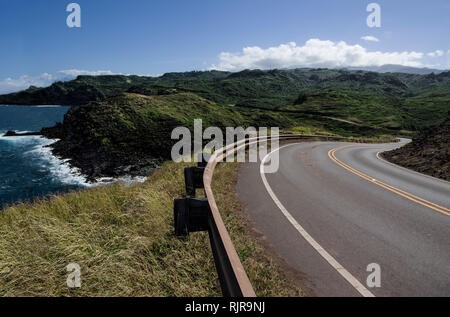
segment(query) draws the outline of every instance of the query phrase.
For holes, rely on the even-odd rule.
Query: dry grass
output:
[[[207,233],[195,233],[188,239],[178,239],[173,234],[173,199],[184,196],[183,164],[167,163],[143,184],[132,187],[117,185],[86,190],[55,196],[50,199],[10,207],[0,212],[0,296],[221,296]],[[236,210],[241,210],[234,193],[237,164],[224,165],[217,170],[220,182],[215,184],[218,202],[224,211],[225,221],[258,295],[267,296],[299,295],[299,290],[290,286],[278,267],[273,264],[253,238]],[[66,265],[75,262],[81,266],[82,287],[78,289],[69,289],[66,284]]]

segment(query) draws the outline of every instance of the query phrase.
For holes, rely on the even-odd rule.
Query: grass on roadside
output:
[[[375,136],[367,137],[369,136],[361,137],[346,136],[338,133],[334,133],[322,127],[318,126],[306,125],[301,126],[296,126],[286,130],[283,132],[290,134],[318,135],[328,137],[334,136],[343,137],[348,137],[350,142],[363,143],[384,143],[397,142],[398,138],[392,135],[386,134],[380,134]]]
[[[173,199],[184,196],[183,164],[167,163],[143,184],[130,187],[116,185],[79,191],[10,207],[0,212],[0,296],[221,296],[207,233],[194,233],[187,239],[178,239],[173,234]],[[263,249],[251,236],[251,231],[239,212],[243,210],[237,200],[234,189],[238,164],[223,164],[218,167],[214,189],[226,224],[258,296],[300,296],[300,290],[289,283],[280,269],[265,253]],[[81,267],[82,286],[78,289],[68,289],[66,281],[68,274],[65,267],[71,263],[78,263]]]

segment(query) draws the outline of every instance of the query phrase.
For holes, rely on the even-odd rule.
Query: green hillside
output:
[[[0,104],[43,104],[84,105],[92,101],[101,102],[123,93],[128,93],[152,96],[160,96],[184,93],[191,93],[222,106],[228,107],[233,106],[242,111],[249,108],[268,109],[279,111],[291,111],[309,113],[318,116],[330,117],[380,128],[387,128],[397,133],[402,130],[414,132],[424,127],[441,123],[450,109],[450,72],[423,75],[400,73],[380,73],[364,71],[356,71],[321,69],[295,69],[293,70],[246,70],[234,73],[215,71],[176,73],[169,73],[159,77],[123,76],[80,76],[75,80],[67,82],[58,82],[46,88],[30,87],[27,91],[0,96]]]
[[[234,73],[215,71],[176,73],[169,73],[159,77],[124,76],[120,75],[108,76],[80,76],[75,80],[67,82],[58,82],[47,88],[33,88],[18,93],[0,96],[0,103],[33,104],[37,101],[44,104],[50,103],[59,104],[70,101],[74,105],[86,104],[86,98],[90,101],[97,101],[116,94],[127,91],[154,94],[170,93],[174,89],[195,93],[220,104],[241,104],[245,106],[258,106],[277,107],[293,101],[299,93],[304,92],[330,90],[338,90],[369,93],[373,95],[385,95],[401,97],[426,96],[441,96],[449,93],[450,85],[450,72],[444,72],[437,75],[433,73],[428,75],[380,73],[364,71],[355,71],[320,69],[296,69],[292,70],[246,70]],[[86,96],[78,95],[85,90],[90,93]]]
[[[46,137],[61,139],[54,146],[54,153],[61,157],[71,159],[72,165],[76,166],[92,179],[105,176],[136,175],[146,175],[163,161],[169,159],[172,147],[176,141],[171,139],[172,130],[177,127],[187,127],[193,129],[194,119],[202,118],[204,127],[215,126],[223,129],[227,127],[278,127],[286,130],[297,127],[312,127],[325,133],[357,137],[361,136],[376,137],[391,133],[389,129],[381,129],[368,126],[339,121],[321,116],[299,113],[221,106],[211,101],[191,93],[181,93],[168,95],[148,96],[129,93],[125,93],[100,102],[91,102],[83,106],[72,107],[66,115],[63,123],[51,128],[41,130]]]
[[[330,117],[355,123],[356,124],[365,124],[374,127],[389,129],[393,133],[404,134],[410,131],[415,131],[434,124],[442,122],[450,109],[450,96],[442,97],[437,97],[431,100],[421,96],[410,98],[344,91],[332,91],[316,92],[301,94],[297,100],[291,104],[278,108],[281,111],[287,111],[299,113],[311,113],[319,116]]]

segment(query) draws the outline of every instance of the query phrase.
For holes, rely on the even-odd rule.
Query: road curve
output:
[[[280,149],[280,168],[276,174],[260,174],[261,162],[244,164],[240,171],[237,189],[239,197],[247,206],[250,217],[256,230],[260,231],[273,250],[304,277],[303,283],[310,296],[450,296],[450,183],[405,169],[380,159],[378,153],[396,148],[400,144],[360,144],[325,142],[290,144]],[[370,288],[366,283],[369,273],[366,268],[374,262],[381,267],[381,287]]]

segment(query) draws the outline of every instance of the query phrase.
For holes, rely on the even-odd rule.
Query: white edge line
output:
[[[364,297],[375,297],[375,295],[371,292],[350,273],[319,244],[295,219],[284,206],[277,197],[270,186],[265,175],[264,169],[264,165],[268,157],[274,153],[286,147],[291,146],[297,144],[290,144],[279,148],[266,155],[261,162],[260,169],[260,175],[268,193],[277,206],[288,220],[301,235],[334,269],[348,282]]]

